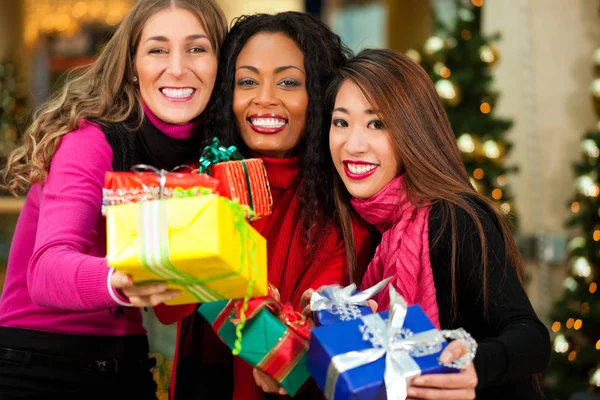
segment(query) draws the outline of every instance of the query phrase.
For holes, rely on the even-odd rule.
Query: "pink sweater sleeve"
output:
[[[112,170],[112,151],[102,131],[96,125],[84,122],[80,128],[64,136],[52,160],[48,176],[41,191],[39,221],[34,251],[28,266],[27,277],[28,288],[32,301],[39,306],[67,310],[99,310],[117,306],[108,293],[107,282],[109,268],[99,249],[104,249],[105,231],[98,231],[101,226],[101,213],[102,191],[105,172]]]

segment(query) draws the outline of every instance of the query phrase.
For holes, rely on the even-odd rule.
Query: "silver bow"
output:
[[[443,333],[435,329],[414,334],[410,330],[403,327],[408,307],[403,297],[397,293],[393,286],[390,286],[390,311],[388,321],[383,320],[379,314],[373,314],[361,317],[364,325],[359,326],[364,339],[372,342],[373,348],[336,355],[332,359],[327,372],[326,386],[324,391],[325,397],[329,400],[333,400],[338,379],[344,372],[369,364],[385,356],[385,364],[384,381],[388,400],[405,400],[407,396],[407,387],[411,379],[421,374],[421,370],[414,358],[435,354],[440,352],[445,341]]]
[[[348,321],[360,318],[362,314],[357,306],[369,306],[368,300],[385,288],[391,278],[386,278],[377,284],[363,291],[356,293],[357,287],[353,284],[343,287],[336,285],[331,285],[313,293],[310,300],[310,307],[312,312],[326,310],[335,315],[339,315],[341,321]]]

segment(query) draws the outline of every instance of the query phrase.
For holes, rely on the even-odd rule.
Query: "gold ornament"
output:
[[[421,63],[421,56],[419,52],[417,50],[413,49],[408,49],[405,53],[407,56],[417,63]]]
[[[443,51],[445,48],[445,44],[443,39],[437,36],[432,36],[427,39],[423,47],[424,54],[431,60],[441,60],[443,57]]]
[[[600,78],[597,78],[592,81],[591,87],[592,101],[592,102],[596,115],[600,117]]]
[[[581,144],[582,151],[585,158],[589,164],[594,165],[597,161],[600,154],[600,150],[598,146],[594,140],[590,139],[584,139]]]
[[[589,384],[593,386],[593,387],[600,388],[600,367],[597,367],[595,371],[591,374],[589,381]]]
[[[497,65],[499,58],[499,52],[496,47],[490,44],[482,45],[479,50],[480,59],[490,67]]]
[[[436,90],[443,103],[449,106],[454,107],[459,104],[461,99],[460,90],[457,84],[447,79],[439,79],[435,84]]]
[[[580,256],[575,258],[571,263],[571,272],[573,276],[587,279],[591,277],[592,273],[591,265],[588,260],[584,257]]]
[[[505,153],[505,146],[501,143],[499,143],[493,140],[488,140],[483,143],[483,150],[485,157],[491,160],[496,164],[502,164],[502,159]]]
[[[463,161],[472,161],[477,155],[481,153],[482,149],[482,143],[479,137],[468,133],[462,133],[457,140],[457,145],[463,156]]]
[[[575,182],[578,191],[583,195],[589,197],[597,197],[600,193],[600,188],[598,184],[591,176],[587,175],[581,175]]]

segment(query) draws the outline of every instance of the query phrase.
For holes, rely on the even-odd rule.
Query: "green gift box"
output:
[[[303,316],[294,310],[288,305],[284,305],[271,297],[262,297],[249,300],[246,312],[246,320],[241,329],[241,347],[238,355],[247,362],[275,379],[287,391],[290,396],[294,396],[310,376],[305,364],[310,332],[308,325]],[[236,325],[240,324],[239,314],[243,304],[242,300],[226,300],[201,304],[198,311],[212,326],[214,330],[227,346],[235,350],[237,337]]]

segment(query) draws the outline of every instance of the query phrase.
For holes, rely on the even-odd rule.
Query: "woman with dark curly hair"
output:
[[[345,246],[339,225],[334,218],[331,159],[328,150],[327,132],[329,121],[324,102],[324,92],[337,67],[347,60],[349,53],[340,40],[325,24],[307,14],[288,12],[275,15],[260,14],[240,17],[230,31],[223,45],[218,77],[209,114],[207,137],[218,136],[224,145],[235,145],[245,157],[260,157],[265,164],[273,196],[273,214],[252,224],[268,241],[269,282],[279,289],[281,300],[299,308],[303,292],[328,284],[343,283],[361,277],[359,265],[366,265],[371,254],[367,230],[356,225],[354,239],[363,256],[348,268]],[[269,378],[236,357],[231,366],[231,357],[207,324],[194,312],[180,326],[177,372],[176,399],[188,399],[202,394],[206,398],[263,399],[265,391],[283,393]],[[315,385],[308,385],[296,398],[320,398],[320,393]],[[165,322],[173,322],[183,315],[173,312],[161,318]]]

